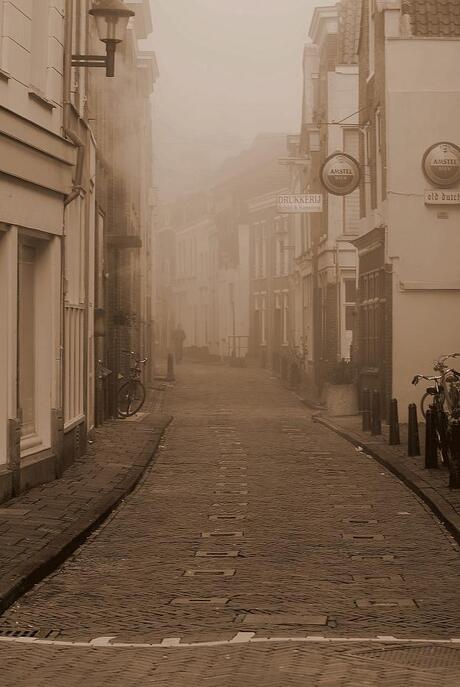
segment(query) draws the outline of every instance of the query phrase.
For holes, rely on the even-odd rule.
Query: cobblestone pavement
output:
[[[0,612],[6,608],[26,589],[53,569],[77,547],[87,533],[91,531],[136,484],[151,459],[162,433],[171,419],[161,414],[161,404],[164,393],[151,394],[142,412],[127,420],[110,421],[95,430],[93,439],[90,443],[86,454],[75,462],[60,479],[38,486],[0,506]]]
[[[94,535],[57,571],[20,600],[2,617],[4,637],[0,637],[1,687],[29,687],[86,685],[192,687],[204,684],[218,687],[263,686],[328,687],[459,686],[460,650],[459,549],[453,540],[419,499],[390,474],[337,435],[312,421],[311,413],[291,394],[261,370],[198,365],[180,368],[177,387],[168,394],[165,411],[175,417],[164,438],[156,460],[137,489]],[[14,639],[12,631],[31,635]]]
[[[396,472],[420,489],[444,517],[444,521],[449,524],[458,541],[460,537],[460,490],[449,489],[449,477],[448,470],[438,458],[438,469],[425,469],[424,464],[425,432],[425,424],[419,423],[419,433],[421,452],[421,456],[411,457],[407,456],[407,447],[408,437],[407,424],[400,424],[400,432],[401,444],[396,446],[388,446],[389,428],[387,424],[382,424],[382,435],[373,436],[368,432],[363,432],[361,428],[362,424],[361,416],[330,418],[321,413],[318,419],[340,432],[344,432],[352,441],[357,442],[378,455],[386,465],[392,466]]]

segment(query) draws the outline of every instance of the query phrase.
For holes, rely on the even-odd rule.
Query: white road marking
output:
[[[41,646],[72,647],[96,649],[123,649],[130,648],[165,649],[202,648],[220,646],[228,647],[238,644],[287,643],[356,644],[407,644],[436,645],[460,645],[460,638],[437,639],[431,638],[399,638],[394,636],[378,635],[374,637],[327,637],[320,635],[311,635],[304,637],[255,637],[255,632],[238,632],[232,639],[201,642],[181,643],[181,638],[165,638],[159,643],[133,643],[115,642],[116,636],[106,636],[95,638],[87,642],[75,641],[39,639],[31,637],[0,637],[0,643],[31,644]]]

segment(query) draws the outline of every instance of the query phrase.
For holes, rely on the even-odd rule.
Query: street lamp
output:
[[[113,77],[115,74],[115,57],[116,45],[125,39],[129,19],[136,14],[131,10],[127,8],[121,0],[96,0],[93,8],[89,10],[89,14],[94,17],[99,38],[106,46],[106,55],[72,55],[72,66],[79,67],[106,67],[106,77]]]

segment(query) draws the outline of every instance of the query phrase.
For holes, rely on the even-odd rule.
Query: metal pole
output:
[[[364,388],[362,394],[362,431],[371,431],[371,404],[370,389]]]
[[[454,409],[452,413],[452,417],[450,421],[450,433],[451,441],[450,445],[451,451],[450,451],[449,474],[449,487],[452,489],[460,489],[460,409]]]
[[[425,451],[425,469],[433,469],[438,467],[437,456],[436,420],[436,408],[432,406],[427,410],[426,417]]]
[[[401,444],[400,439],[399,416],[398,411],[398,404],[397,399],[393,399],[390,401],[389,420],[389,445],[397,445]]]
[[[378,390],[374,390],[372,396],[372,407],[371,430],[371,434],[375,436],[375,435],[379,435],[382,433],[381,424],[381,413],[380,394]]]
[[[413,404],[409,404],[408,411],[408,456],[411,457],[420,456],[420,445],[418,424],[417,413],[417,407],[415,403],[411,403]]]

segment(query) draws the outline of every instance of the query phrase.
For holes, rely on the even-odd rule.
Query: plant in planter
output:
[[[359,413],[357,386],[355,382],[356,378],[356,371],[352,361],[342,359],[329,368],[327,377],[328,381],[325,383],[322,394],[322,400],[327,409],[328,413],[333,416],[355,415]]]

